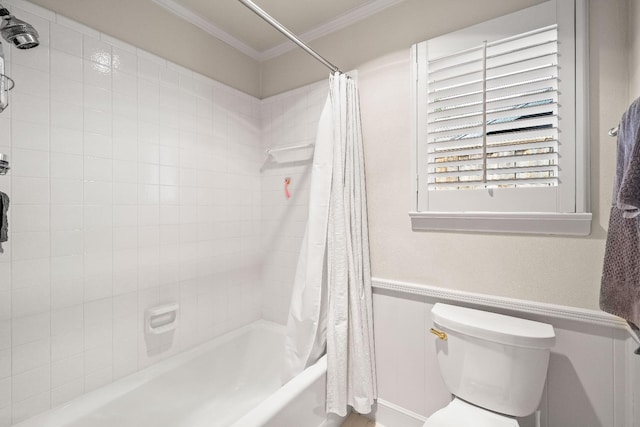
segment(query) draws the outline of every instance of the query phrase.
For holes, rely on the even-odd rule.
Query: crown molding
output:
[[[209,21],[205,18],[197,13],[173,0],[151,0],[155,3],[184,20],[192,24],[225,43],[254,59],[260,61],[262,53],[243,42]]]
[[[275,58],[297,47],[293,42],[287,41],[264,51],[259,51],[246,44],[197,13],[173,0],[151,0],[155,3],[184,20],[194,25],[257,61],[263,61]],[[298,37],[307,43],[356,23],[406,0],[371,0],[366,3],[343,13],[311,30],[302,34]]]
[[[405,0],[372,0],[365,4],[354,8],[341,14],[311,30],[299,35],[300,39],[305,42],[309,42],[325,36],[363,20],[388,8],[397,5]],[[294,42],[286,41],[274,47],[261,52],[260,56],[262,61],[272,59],[296,48]]]

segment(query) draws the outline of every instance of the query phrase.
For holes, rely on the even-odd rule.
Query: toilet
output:
[[[438,364],[444,381],[453,398],[451,402],[428,418],[423,427],[519,427],[518,418],[527,416],[535,412],[540,402],[546,379],[550,350],[556,340],[552,325],[453,305],[436,303],[431,312],[434,326],[430,331],[435,335]]]

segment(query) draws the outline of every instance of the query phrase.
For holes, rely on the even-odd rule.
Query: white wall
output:
[[[627,38],[629,50],[628,71],[629,69],[629,104],[631,102],[640,96],[640,5],[637,1],[629,0],[628,3],[628,29]]]
[[[412,205],[410,163],[414,155],[411,151],[410,61],[408,48],[358,66],[367,176],[372,264],[373,275],[377,277],[421,283],[447,288],[592,309],[598,309],[600,280],[615,160],[615,142],[607,134],[607,130],[616,124],[627,106],[626,27],[626,2],[612,2],[593,0],[591,4],[590,38],[591,140],[591,200],[594,217],[591,236],[583,238],[468,233],[412,232],[407,213]]]
[[[9,65],[7,71],[17,84],[10,96],[11,105],[0,117],[0,152],[10,155],[12,171],[0,179],[0,189],[11,196],[10,239],[0,257],[0,426],[6,426],[53,406],[260,317],[261,307],[260,264],[260,141],[258,100],[28,3],[22,3],[28,10],[15,9],[16,15],[38,27],[42,44],[37,49],[18,51],[5,45]],[[163,340],[151,339],[143,334],[144,309],[168,301],[180,302],[179,325],[174,335]]]

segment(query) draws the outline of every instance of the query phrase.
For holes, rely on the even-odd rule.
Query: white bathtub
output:
[[[283,327],[271,323],[259,321],[213,340],[185,353],[171,358],[78,398],[64,405],[15,425],[15,427],[226,427],[262,427],[335,427],[340,425],[342,418],[327,417],[324,413],[325,403],[326,362],[325,357],[281,388],[280,375],[283,353]]]

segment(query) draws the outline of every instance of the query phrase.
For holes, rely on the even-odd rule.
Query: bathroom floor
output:
[[[362,415],[352,412],[342,425],[342,427],[385,427],[369,419]]]

